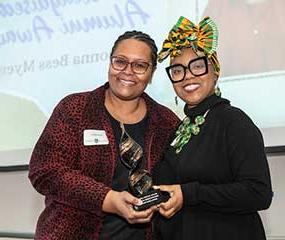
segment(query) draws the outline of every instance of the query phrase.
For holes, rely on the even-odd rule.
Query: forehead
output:
[[[145,42],[134,39],[125,39],[118,43],[118,44],[114,52],[115,55],[122,55],[127,57],[131,59],[133,58],[136,59],[144,59],[149,60],[151,57],[151,50],[150,48]]]
[[[189,61],[198,57],[204,56],[204,54],[198,54],[191,49],[193,48],[185,48],[181,50],[181,54],[177,56],[172,59],[171,59],[170,63],[172,64],[179,63],[188,63]]]

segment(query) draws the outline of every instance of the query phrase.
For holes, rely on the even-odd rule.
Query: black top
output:
[[[259,130],[244,112],[230,105],[228,100],[212,95],[194,108],[184,107],[185,114],[193,120],[198,115],[202,115],[209,109],[205,122],[200,128],[200,133],[196,136],[192,136],[189,141],[183,148],[179,154],[175,153],[173,147],[169,146],[165,154],[164,160],[157,166],[154,176],[156,184],[181,184],[183,196],[183,207],[178,213],[168,220],[158,215],[154,223],[156,238],[161,239],[187,239],[220,240],[259,240],[266,239],[262,223],[257,211],[268,208],[272,199],[272,194],[270,176],[262,136]]]
[[[123,218],[117,215],[113,214],[107,214],[104,219],[102,231],[100,235],[100,240],[122,240],[129,239],[140,240],[145,239],[145,224],[130,224]],[[118,158],[115,171],[112,182],[112,189],[116,191],[129,191],[128,186],[128,182],[129,170]],[[147,122],[147,115],[143,120],[137,123],[133,124],[124,124],[125,129],[128,134],[144,149],[144,133],[146,132]],[[118,147],[121,137],[122,131],[118,121],[108,114],[110,118],[112,126],[114,132],[117,145]],[[145,164],[143,159],[141,166],[142,168]]]

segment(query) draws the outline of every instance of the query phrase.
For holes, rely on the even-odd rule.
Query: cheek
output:
[[[110,66],[109,67],[108,72],[108,76],[111,76],[112,74],[112,70]]]
[[[141,83],[146,84],[147,84],[151,81],[152,75],[153,74],[149,74],[145,75],[141,77],[140,78]]]
[[[213,78],[209,77],[205,79],[204,78],[203,82],[210,87],[214,86],[215,84],[215,82]]]
[[[206,77],[202,78],[202,84],[203,82],[206,86],[207,85],[208,88],[214,88],[216,84],[216,76],[214,74],[210,73],[210,74],[204,76]]]
[[[173,86],[174,90],[177,95],[181,95],[179,93],[183,92],[182,91],[182,89],[179,85],[175,84]]]
[[[118,72],[116,72],[111,68],[109,68],[108,73],[108,77],[110,81],[111,79],[116,77],[117,73]]]

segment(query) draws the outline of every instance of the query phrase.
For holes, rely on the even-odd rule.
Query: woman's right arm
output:
[[[137,198],[133,196],[128,192],[124,191],[123,192],[119,192],[112,190],[110,190],[107,194],[103,203],[102,207],[104,212],[106,212],[116,214],[126,219],[130,224],[141,223],[146,223],[151,221],[153,214],[153,212],[157,210],[157,206],[150,207],[150,208],[143,211],[136,211],[133,209],[133,205],[137,205],[141,204],[140,200]]]
[[[84,175],[78,167],[80,161],[79,156],[79,144],[77,127],[78,123],[70,114],[69,106],[73,104],[75,105],[81,100],[72,98],[72,104],[70,104],[70,98],[66,98],[60,102],[53,112],[33,151],[29,166],[29,177],[32,184],[39,193],[50,197],[56,201],[63,204],[100,215],[102,214],[102,205],[106,195],[111,189],[103,184],[88,176]]]
[[[29,166],[29,177],[33,185],[38,192],[44,195],[52,198],[56,201],[74,208],[90,212],[100,216],[105,212],[114,213],[124,217],[131,223],[148,222],[152,216],[152,209],[140,212],[136,212],[131,208],[132,204],[137,204],[137,198],[126,192],[120,192],[114,191],[103,183],[83,174],[78,168],[79,156],[79,140],[77,126],[79,125],[75,118],[71,117],[68,110],[69,106],[69,100],[63,99],[55,109],[48,122],[33,151]]]

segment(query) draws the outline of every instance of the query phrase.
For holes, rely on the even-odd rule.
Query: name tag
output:
[[[101,145],[108,145],[109,143],[106,133],[104,130],[99,130],[89,129],[85,129],[84,132],[83,136],[84,146]]]

